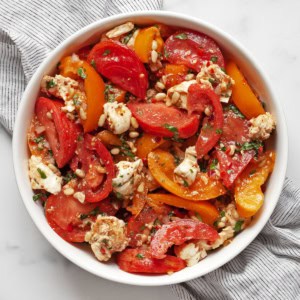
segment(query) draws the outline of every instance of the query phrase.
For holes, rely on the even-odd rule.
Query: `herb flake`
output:
[[[79,69],[78,67],[77,73],[82,79],[86,79],[87,77],[86,72],[85,74],[86,70],[82,67],[80,67]]]
[[[40,175],[42,179],[46,179],[47,177],[44,171],[43,171],[39,168],[37,168],[37,170]]]
[[[186,40],[188,37],[186,33],[182,33],[175,35],[175,38],[178,39],[182,40]]]

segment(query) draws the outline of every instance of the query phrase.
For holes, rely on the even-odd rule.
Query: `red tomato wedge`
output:
[[[201,33],[185,30],[181,30],[172,35],[166,40],[165,45],[165,52],[164,50],[165,57],[168,61],[174,64],[182,64],[198,72],[200,71],[202,62],[207,61],[215,61],[220,67],[224,67],[224,59],[222,54],[219,48],[215,42],[209,37]]]
[[[205,107],[208,103],[212,105],[213,109],[213,119],[211,120],[209,119],[202,127],[200,134],[196,143],[196,150],[198,158],[201,158],[209,152],[216,144],[220,138],[222,133],[223,123],[223,110],[220,101],[219,97],[213,90],[209,89],[203,88],[198,84],[194,84],[189,87],[188,94],[187,107],[190,113],[195,112],[202,113]]]
[[[220,167],[220,176],[224,185],[229,189],[240,174],[246,167],[250,162],[254,156],[255,152],[253,151],[246,151],[242,154],[243,153],[236,153],[232,156],[220,150],[216,150],[216,156],[218,160]]]
[[[202,240],[206,240],[210,242],[214,242],[219,236],[217,231],[213,228],[206,224],[199,221],[194,220],[190,219],[180,219],[164,225],[156,232],[151,242],[149,250],[152,256],[152,257],[160,259],[166,257],[166,253],[169,248],[173,245],[180,245],[186,241],[193,239]]]
[[[131,273],[150,273],[163,274],[171,272],[176,272],[181,270],[186,267],[185,261],[178,257],[168,255],[161,259],[152,258],[149,254],[146,249],[125,249],[122,253],[118,254],[117,258],[117,262],[120,268],[124,271]]]
[[[47,220],[52,229],[60,236],[67,241],[72,242],[84,242],[84,237],[86,232],[90,229],[90,225],[83,221],[88,218],[95,220],[97,214],[101,213],[105,213],[111,215],[115,215],[116,211],[113,206],[108,199],[98,204],[82,204],[72,196],[66,196],[62,192],[57,195],[51,195],[46,202],[45,208],[45,212]]]
[[[78,126],[72,121],[67,118],[66,114],[61,111],[62,103],[58,101],[51,100],[43,97],[39,97],[36,103],[35,110],[36,114],[39,121],[45,128],[46,132],[46,137],[49,143],[58,167],[61,168],[66,165],[73,156],[76,149],[77,140],[80,130]],[[52,113],[52,118],[47,117],[48,112]]]
[[[178,109],[174,107],[169,107],[162,103],[129,102],[127,105],[143,130],[148,133],[163,137],[172,137],[187,138],[194,135],[197,132],[199,124],[199,117],[194,115],[190,116],[185,112]]]
[[[71,166],[74,171],[80,163],[80,165],[85,174],[84,178],[80,179],[76,189],[85,193],[85,200],[88,202],[98,202],[103,200],[108,197],[109,194],[112,190],[112,180],[115,176],[114,163],[112,157],[110,153],[98,138],[97,138],[85,133],[83,141],[78,142],[77,153],[78,153],[77,157],[73,159]],[[107,173],[100,173],[96,170],[100,167],[105,167]]]
[[[123,89],[142,99],[146,98],[146,92],[148,85],[148,74],[143,64],[133,50],[130,49],[126,46],[118,42],[110,40],[106,40],[95,45],[88,56],[88,62],[95,66],[96,70],[101,74]]]

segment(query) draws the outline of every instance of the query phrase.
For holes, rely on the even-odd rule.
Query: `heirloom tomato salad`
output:
[[[28,132],[29,160],[29,176],[34,193],[33,200],[42,202],[49,226],[64,240],[74,243],[87,243],[98,260],[103,263],[113,258],[122,270],[133,273],[169,274],[196,264],[214,250],[231,242],[233,238],[249,224],[253,216],[258,212],[264,201],[264,185],[274,166],[275,152],[265,149],[265,143],[275,128],[275,120],[234,61],[228,59],[213,39],[200,32],[158,24],[141,27],[128,21],[104,33],[96,44],[86,46],[59,61],[55,74],[44,76],[41,82],[40,92],[35,105],[35,113]]]

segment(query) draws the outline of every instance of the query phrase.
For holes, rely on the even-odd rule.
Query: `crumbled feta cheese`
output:
[[[219,65],[209,62],[205,61],[202,65],[200,71],[196,77],[197,82],[214,90],[217,95],[220,95],[220,101],[225,103],[229,103],[228,102],[232,93],[232,85],[234,85],[234,80],[223,71]]]
[[[185,243],[179,246],[175,246],[175,254],[182,259],[186,261],[188,267],[192,266],[196,264],[202,259],[207,256],[207,254],[205,249],[200,249],[196,243],[191,242],[189,243]]]
[[[187,96],[189,87],[193,84],[197,83],[197,81],[195,80],[191,80],[187,81],[183,81],[183,82],[168,89],[167,93],[167,97],[163,100],[166,101],[166,105],[169,106],[173,105],[183,109],[187,109]]]
[[[197,156],[195,148],[195,146],[191,146],[193,147],[188,147],[185,152],[185,157],[183,161],[175,168],[174,173],[174,177],[177,182],[184,185],[185,186],[189,186],[193,184],[195,180],[197,175],[200,170],[199,166],[197,162]]]
[[[121,161],[116,164],[117,169],[118,169],[116,177],[113,180],[113,191],[117,194],[118,194],[123,198],[129,198],[133,195],[134,189],[140,182],[141,178],[141,173],[143,166],[142,160],[140,159],[137,160],[133,162],[125,161]]]
[[[249,129],[250,137],[251,139],[258,140],[265,140],[269,138],[271,133],[275,128],[275,121],[272,115],[268,112],[264,113],[266,114],[262,114],[255,118],[253,118],[249,121],[251,125]]]
[[[85,241],[91,245],[92,250],[99,261],[107,261],[111,258],[112,254],[116,252],[120,252],[126,248],[130,240],[126,237],[125,228],[125,222],[113,216],[104,216],[98,215],[96,222],[91,225],[91,230],[85,234]]]
[[[106,33],[106,36],[111,39],[114,38],[118,37],[129,32],[134,29],[134,25],[132,22],[128,22],[117,26],[111,30]]]
[[[121,103],[119,103],[116,101],[112,102],[108,102],[104,104],[104,115],[106,116],[106,120],[111,131],[115,134],[121,134],[129,130],[131,117],[132,116],[131,112],[126,105],[127,104]]]
[[[62,181],[62,177],[58,176],[59,172],[59,170],[54,170],[53,172],[53,167],[55,166],[51,166],[51,168],[43,163],[42,158],[34,155],[33,154],[29,160],[29,176],[31,180],[31,185],[33,189],[43,189],[52,194],[56,194],[60,192],[61,191]]]
[[[139,29],[135,31],[132,36],[129,40],[127,44],[127,48],[128,47],[133,49],[134,48],[135,40],[140,30]]]
[[[82,109],[86,110],[86,96],[85,92],[81,88],[79,82],[70,78],[59,75],[55,75],[55,78],[47,75],[43,77],[41,84],[41,91],[47,94],[47,95],[51,95],[57,98],[64,100],[65,106],[62,107],[62,111],[69,113],[74,113]]]

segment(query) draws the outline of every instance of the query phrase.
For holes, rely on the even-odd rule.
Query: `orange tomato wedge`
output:
[[[226,64],[226,71],[229,76],[234,79],[235,83],[232,88],[232,94],[231,99],[242,113],[249,119],[256,117],[261,114],[266,113],[261,103],[256,96],[247,82],[245,78],[238,68],[234,62],[231,61]]]
[[[78,71],[81,67],[85,75],[84,82],[84,88],[86,95],[87,99],[86,120],[82,120],[82,124],[85,132],[89,132],[96,129],[98,126],[98,122],[99,118],[103,111],[103,106],[105,102],[104,96],[104,92],[105,86],[101,76],[97,73],[95,69],[86,62],[81,60],[75,61],[69,56],[62,59],[59,69],[62,76],[69,77],[75,80],[79,79]]]
[[[137,156],[142,159],[146,159],[149,153],[160,146],[167,142],[167,141],[162,138],[158,137],[155,136],[150,134],[144,133],[143,136],[138,139],[136,143],[137,152],[136,153]]]
[[[184,65],[168,64],[166,64],[164,71],[164,72],[166,75],[169,74],[187,74],[188,72],[188,67]]]
[[[159,29],[157,27],[151,26],[153,27],[143,28],[145,29],[140,29],[136,37],[134,45],[134,49],[137,55],[143,63],[148,63],[151,55],[152,45],[154,39],[157,43],[157,47],[156,51],[160,53],[162,52],[163,44],[164,43],[162,38],[161,38]]]
[[[121,146],[122,144],[122,143],[119,137],[108,130],[101,130],[97,135],[97,136],[105,146]]]
[[[193,211],[198,213],[202,219],[204,223],[206,223],[210,225],[214,225],[213,224],[219,216],[219,213],[215,206],[214,206],[208,201],[193,201],[187,200],[177,196],[170,194],[148,194],[148,198],[149,198],[153,201],[159,203],[163,203],[188,210]]]
[[[226,189],[219,180],[212,179],[205,173],[199,173],[196,178],[195,182],[189,187],[185,187],[178,183],[173,180],[175,166],[174,157],[169,153],[165,151],[160,149],[156,149],[148,154],[148,166],[150,171],[152,175],[161,186],[171,193],[176,195],[182,198],[195,201],[202,200],[207,200],[215,198],[226,193]]]
[[[266,181],[269,175],[272,171],[274,166],[276,154],[272,151],[267,151],[258,161],[254,161],[250,163],[237,180],[235,186],[234,191],[234,195],[236,203],[238,213],[244,218],[248,218],[256,214],[261,207],[263,203],[264,199],[264,194],[261,189],[261,187]]]

